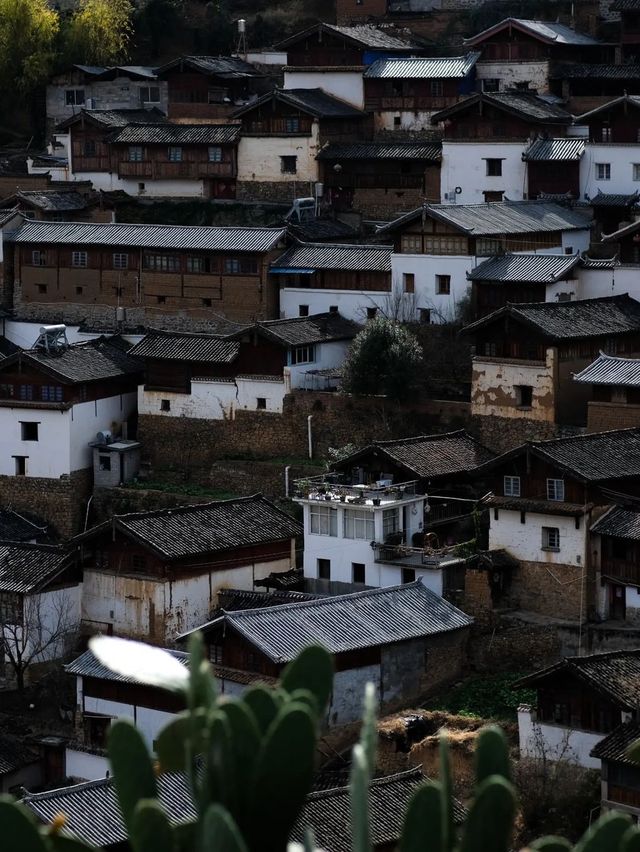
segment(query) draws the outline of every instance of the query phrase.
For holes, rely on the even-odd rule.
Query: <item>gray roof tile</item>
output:
[[[228,57],[201,55],[188,55],[179,57],[156,69],[157,75],[161,77],[165,72],[180,66],[209,75],[229,79],[240,79],[265,76],[256,67],[237,57]]]
[[[640,359],[611,356],[601,352],[597,359],[580,372],[574,375],[574,381],[602,385],[613,385],[631,387],[640,387]]]
[[[485,104],[507,112],[528,121],[545,124],[568,125],[572,124],[572,116],[566,110],[542,97],[532,93],[512,91],[475,94],[433,114],[431,120],[432,124],[437,124],[478,104]]]
[[[271,266],[272,271],[289,268],[294,269],[321,269],[390,272],[393,246],[374,244],[355,245],[351,244],[307,243],[301,243],[291,248],[273,262]]]
[[[636,205],[640,199],[640,193],[636,191],[632,193],[604,193],[598,189],[598,193],[589,200],[589,205],[597,207],[626,207]]]
[[[164,114],[156,108],[148,109],[125,109],[103,110],[90,110],[82,108],[79,112],[60,123],[58,127],[62,129],[78,122],[83,116],[90,121],[101,125],[105,128],[112,128],[123,127],[132,123],[148,123],[155,124],[162,123],[164,119]]]
[[[329,312],[322,314],[313,315],[306,317],[298,317],[287,319],[263,321],[258,322],[257,327],[265,332],[271,337],[288,346],[307,345],[340,340],[349,340],[354,338],[362,328],[354,322],[343,317],[338,313]]]
[[[599,41],[591,36],[576,31],[564,24],[557,22],[550,22],[525,19],[519,19],[510,17],[464,41],[464,43],[474,45],[480,43],[493,34],[507,28],[512,27],[529,34],[549,44],[568,45],[599,45]]]
[[[111,223],[93,223],[25,221],[14,240],[19,243],[63,244],[72,245],[76,244],[149,248],[158,249],[190,249],[198,251],[245,252],[267,252],[276,246],[285,236],[285,228],[216,227]]]
[[[231,627],[275,662],[285,662],[293,659],[301,650],[312,644],[322,644],[331,654],[388,644],[469,627],[474,620],[428,589],[418,580],[413,583],[330,597],[308,602],[226,613],[224,617],[226,625]]]
[[[627,764],[637,769],[637,762],[627,757],[627,750],[633,743],[640,739],[640,722],[629,722],[621,725],[603,739],[591,750],[590,755],[604,761]],[[633,8],[640,8],[640,4]]]
[[[629,540],[640,541],[640,512],[632,509],[619,506],[613,506],[591,526],[591,533],[602,535],[606,535]]]
[[[613,98],[609,101],[576,117],[574,122],[578,124],[601,113],[617,107],[622,104],[625,104],[640,109],[640,95],[631,95],[625,94],[621,96]]]
[[[408,30],[402,30],[396,27],[379,27],[369,24],[363,24],[351,26],[319,23],[293,35],[275,45],[275,49],[282,49],[290,46],[318,31],[337,34],[342,36],[352,43],[365,48],[408,52],[415,49],[419,46],[411,41],[412,35]]]
[[[640,80],[640,65],[634,64],[626,64],[622,65],[608,64],[564,63],[555,63],[552,67],[549,75],[550,79],[590,79],[599,80],[606,79],[629,80]],[[637,3],[640,10],[640,0],[630,0]]]
[[[640,428],[632,428],[580,435],[546,441],[532,442],[528,445],[535,454],[548,461],[575,474],[586,481],[600,482],[616,478],[635,477],[640,476]]]
[[[48,212],[52,211],[56,212],[77,211],[84,210],[91,206],[93,199],[84,194],[74,190],[37,190],[29,191],[21,190],[16,193],[15,198],[23,201],[29,205]]]
[[[328,94],[320,88],[276,89],[241,107],[234,112],[234,116],[241,116],[253,110],[258,106],[273,101],[279,101],[318,118],[364,118],[366,113],[339,99]]]
[[[6,734],[0,734],[0,775],[6,774],[12,772],[29,764],[37,762],[40,759],[38,753],[24,743],[18,737]]]
[[[317,160],[327,161],[342,160],[397,160],[401,159],[416,160],[440,161],[442,156],[441,144],[437,142],[418,143],[414,142],[357,142],[353,143],[330,144],[320,150],[316,157]]]
[[[539,138],[534,140],[522,156],[523,161],[573,161],[581,159],[585,151],[586,144],[584,139],[570,138],[565,138],[549,139]]]
[[[144,682],[139,681],[132,677],[119,674],[108,668],[98,661],[90,649],[82,654],[70,663],[64,666],[64,670],[68,674],[81,677],[88,677],[101,680],[124,683],[139,684]],[[189,653],[170,649],[163,649],[186,667],[188,666],[189,658]]]
[[[232,363],[238,356],[240,349],[240,344],[237,340],[206,334],[153,331],[144,336],[129,352],[139,358],[166,359],[176,361],[207,363]]]
[[[110,344],[107,338],[97,338],[86,342],[71,344],[61,352],[50,354],[43,350],[23,350],[8,357],[2,362],[2,370],[7,369],[17,363],[25,364],[53,375],[63,383],[75,384],[133,375],[142,371],[142,363],[117,346]]]
[[[64,570],[72,562],[74,554],[68,550],[48,545],[19,543],[0,543],[0,592],[11,592],[21,594],[27,594],[39,590]]]
[[[468,275],[469,280],[476,281],[522,282],[551,284],[567,276],[580,262],[580,255],[507,254],[504,255],[493,257],[479,264]]]
[[[237,124],[216,125],[212,124],[195,125],[191,124],[178,124],[174,125],[166,124],[130,124],[116,131],[110,135],[107,141],[116,144],[145,144],[150,145],[159,144],[194,145],[228,145],[237,143],[239,138],[241,125]]]
[[[460,79],[466,77],[473,69],[481,53],[474,52],[462,56],[444,57],[426,57],[422,58],[408,57],[383,58],[376,61],[364,72],[364,79]]]

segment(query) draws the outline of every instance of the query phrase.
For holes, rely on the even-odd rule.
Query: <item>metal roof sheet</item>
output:
[[[316,160],[384,160],[397,159],[440,161],[442,156],[441,142],[410,143],[396,142],[355,142],[357,143],[330,144],[320,150],[316,156]]]
[[[476,266],[468,275],[469,280],[477,281],[523,282],[551,284],[567,276],[580,262],[580,255],[505,254],[501,256],[492,257]]]
[[[257,323],[257,327],[271,337],[288,346],[307,345],[340,340],[352,340],[362,328],[358,324],[333,311],[328,313],[277,320],[261,321]]]
[[[640,10],[640,0],[615,0],[609,7],[611,11],[633,11]]]
[[[513,27],[543,41],[550,44],[579,45],[599,45],[599,41],[591,36],[576,31],[564,24],[557,22],[550,22],[509,17],[489,28],[484,30],[470,38],[464,39],[464,43],[474,45],[503,30]]]
[[[232,363],[238,356],[240,349],[240,343],[236,340],[206,334],[153,331],[143,337],[130,351],[134,356],[141,358],[162,359],[176,361],[223,364]]]
[[[640,541],[640,511],[620,506],[613,506],[591,526],[590,530],[592,534],[606,535],[629,540]]]
[[[262,72],[249,63],[237,57],[228,57],[201,55],[180,56],[156,69],[156,75],[161,76],[166,72],[182,65],[188,68],[208,75],[221,77],[227,79],[238,79],[264,76]]]
[[[68,550],[63,550],[53,546],[38,544],[14,543],[0,544],[0,592],[11,592],[21,594],[27,594],[40,589],[67,567],[73,558],[73,554]]]
[[[274,607],[225,613],[225,622],[275,662],[285,662],[294,659],[299,652],[311,644],[320,644],[333,654],[362,648],[373,647],[465,628],[472,624],[472,619],[417,580],[413,583],[330,597],[308,602],[286,604]]]
[[[117,673],[102,664],[94,655],[92,651],[88,649],[73,661],[64,666],[64,670],[68,674],[80,677],[89,677],[94,679],[125,683],[137,684],[144,683],[135,678]],[[188,668],[189,662],[189,653],[172,649],[163,649]]]
[[[267,252],[276,246],[286,233],[284,228],[218,227],[106,223],[50,222],[29,220],[24,222],[15,239],[19,243],[62,244],[77,244],[167,249],[187,249],[207,251],[244,252]]]
[[[364,73],[364,79],[460,79],[466,77],[473,69],[481,53],[473,52],[462,56],[444,57],[427,57],[423,58],[407,57],[382,58],[373,63]]]
[[[580,160],[585,152],[586,144],[584,139],[572,138],[558,138],[550,139],[538,138],[532,142],[528,149],[523,153],[522,158],[525,161],[569,161]]]
[[[439,204],[425,205],[400,217],[378,229],[379,234],[395,230],[424,216],[434,218],[470,235],[479,236],[501,234],[548,232],[570,230],[586,230],[590,228],[593,219],[583,213],[552,202],[532,201],[505,201],[465,205],[449,204]]]
[[[317,243],[302,243],[292,247],[271,264],[272,269],[298,268],[391,272],[391,257],[393,250],[393,245],[365,244],[360,245]]]
[[[611,356],[601,352],[597,359],[580,372],[574,375],[574,381],[592,384],[625,386],[630,387],[640,387],[640,359]]]
[[[237,124],[216,125],[212,124],[175,124],[160,124],[131,124],[116,131],[108,137],[107,141],[111,143],[130,144],[202,144],[215,145],[234,144],[238,141],[241,125]]]

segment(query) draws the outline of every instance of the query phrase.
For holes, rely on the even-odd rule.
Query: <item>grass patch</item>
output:
[[[187,484],[147,481],[142,482],[133,482],[125,484],[124,488],[143,491],[150,490],[180,495],[193,496],[204,496],[213,499],[221,500],[232,499],[241,496],[238,493],[219,489],[214,489],[194,484]]]
[[[425,705],[428,710],[444,710],[450,713],[465,716],[477,716],[502,720],[514,721],[517,717],[517,707],[523,703],[535,703],[536,695],[535,691],[530,689],[513,689],[511,685],[525,674],[521,673],[503,673],[495,675],[486,675],[470,678]]]

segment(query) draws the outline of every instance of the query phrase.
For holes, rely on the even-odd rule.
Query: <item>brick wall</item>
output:
[[[514,608],[542,614],[546,616],[577,621],[586,619],[593,596],[592,583],[583,578],[584,566],[522,561],[512,575],[511,587],[506,597]]]
[[[558,661],[562,655],[562,643],[556,625],[526,623],[511,618],[507,621],[501,618],[494,633],[474,634],[469,646],[469,661],[474,670],[479,672],[516,671],[529,671],[533,669],[542,668]]]
[[[465,572],[464,600],[460,607],[468,614],[474,617],[476,624],[485,627],[490,627],[495,619],[491,590],[486,570],[478,570],[467,568]]]
[[[0,505],[18,511],[28,511],[40,516],[53,526],[62,537],[69,537],[83,531],[87,502],[91,493],[92,481],[91,469],[86,469],[55,479],[7,476],[0,476]]]
[[[613,403],[590,401],[588,405],[587,432],[595,432],[634,427],[640,426],[640,405],[632,405]]]
[[[492,416],[480,416],[476,415],[471,417],[468,428],[480,442],[497,453],[505,452],[514,448],[529,440],[545,440],[568,435],[571,430],[554,423],[524,419],[515,419]]]

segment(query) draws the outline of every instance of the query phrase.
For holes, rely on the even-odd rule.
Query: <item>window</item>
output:
[[[222,162],[222,146],[208,146],[208,162]]]
[[[80,106],[84,104],[85,100],[85,93],[83,89],[71,89],[65,91],[65,105],[70,106]]]
[[[37,442],[39,439],[38,435],[39,429],[39,422],[20,422],[21,432],[21,441],[32,441]]]
[[[367,307],[366,311],[366,315],[367,319],[374,319],[377,315],[377,308],[375,307]]]
[[[345,509],[344,514],[344,537],[349,539],[374,540],[375,535],[374,530],[374,518],[372,513],[365,510]]]
[[[26,456],[14,456],[15,464],[15,476],[26,476],[26,465],[28,457]]]
[[[72,266],[77,267],[86,268],[87,266],[88,256],[86,251],[73,251],[72,254]]]
[[[435,275],[436,287],[436,294],[441,295],[446,295],[450,294],[451,284],[451,275]]]
[[[201,257],[192,257],[190,256],[186,258],[186,272],[192,274],[201,274],[210,272],[210,262],[209,258]]]
[[[482,83],[482,91],[489,93],[495,93],[500,91],[500,80],[497,78],[489,78],[481,81]]]
[[[406,584],[414,582],[416,578],[416,573],[414,568],[402,568],[401,576],[401,580],[402,584]]]
[[[403,291],[406,293],[415,293],[415,273],[403,273],[402,277],[403,287]]]
[[[504,191],[483,191],[484,203],[494,203],[503,201]]]
[[[142,104],[156,103],[160,103],[160,88],[156,86],[150,86],[146,87],[140,87],[140,99]]]
[[[317,505],[312,505],[310,509],[310,533],[318,535],[323,535],[337,537],[337,509],[327,506]]]
[[[640,163],[636,163],[632,164],[632,177],[633,181],[640,181]]]
[[[519,385],[515,386],[516,398],[516,404],[518,408],[532,408],[532,393],[533,389],[532,386],[527,386]]]
[[[418,234],[404,234],[401,239],[401,249],[403,253],[422,253],[422,237]]]
[[[111,471],[111,455],[107,453],[105,454],[99,454],[99,471]]]
[[[309,316],[309,305],[305,305],[301,304],[300,306],[299,304],[299,315],[300,317],[304,317]]]
[[[596,163],[595,166],[596,180],[600,180],[602,181],[611,179],[611,167],[610,163]]]
[[[542,549],[548,550],[559,551],[560,549],[560,541],[559,530],[558,528],[542,527]]]
[[[235,258],[225,258],[224,263],[224,270],[225,274],[257,274],[258,269],[256,260],[251,258]]]
[[[601,129],[601,142],[612,142],[612,132],[611,127],[603,126]]]
[[[312,345],[305,345],[293,348],[292,353],[292,363],[293,365],[305,363],[311,363],[315,361],[315,347]]]
[[[113,253],[113,269],[128,269],[129,261],[129,257],[128,253]]]
[[[180,270],[180,258],[168,255],[155,255],[149,254],[144,256],[143,261],[144,268],[150,270],[164,272],[175,272]]]
[[[487,256],[502,253],[502,244],[500,240],[484,238],[476,240],[476,254],[479,256]]]
[[[430,324],[431,320],[431,309],[420,308],[420,322],[424,324]]]
[[[37,251],[32,251],[32,266],[45,266],[47,259],[45,251],[35,250]]]
[[[361,563],[352,563],[352,580],[354,584],[365,584],[365,564]]]
[[[47,292],[47,285],[45,284],[37,284],[37,289],[39,294],[46,294]]]
[[[33,385],[27,384],[20,385],[19,399],[22,401],[33,401]]]
[[[444,94],[444,88],[442,80],[432,80],[430,85],[431,93],[431,97],[442,97]]]
[[[391,535],[399,530],[399,511],[397,508],[383,510],[383,541],[387,541],[388,536]]]
[[[486,176],[502,176],[502,159],[492,158],[488,158],[485,160],[486,164]]]
[[[143,146],[137,145],[131,145],[128,149],[128,160],[131,162],[142,162],[144,158]]]
[[[84,140],[83,151],[84,157],[89,158],[93,158],[97,156],[97,149],[96,140]]]
[[[256,398],[256,410],[266,410],[267,407],[266,398],[265,398],[260,397]]]
[[[320,558],[317,560],[318,578],[325,580],[330,580],[330,576],[331,572],[330,567],[330,559],[325,559]]]
[[[168,399],[161,399],[160,410],[164,412],[170,412],[171,410],[171,401]]]
[[[280,169],[281,173],[286,174],[296,174],[297,170],[297,156],[280,156]]]
[[[144,555],[138,554],[132,554],[132,569],[139,571],[144,571],[146,562]]]
[[[87,747],[95,749],[106,749],[108,732],[111,724],[111,718],[100,716],[93,716],[85,715],[83,720],[85,727],[85,740]]]
[[[393,122],[394,124],[394,129],[397,129],[401,127],[401,116],[394,116]]]
[[[557,479],[547,478],[547,499],[553,501],[564,501],[565,497],[564,479]]]
[[[138,185],[138,192],[140,193],[144,193],[146,190],[146,186],[144,182],[139,182]]]
[[[212,307],[212,299],[210,298],[203,298],[202,301],[202,305],[205,307]]]
[[[300,132],[300,122],[299,117],[295,116],[291,116],[284,119],[284,124],[285,132],[290,133],[295,133]]]
[[[63,388],[59,386],[42,385],[40,389],[41,400],[47,402],[61,402],[63,399]]]
[[[157,295],[156,300],[157,304],[166,304],[166,296],[162,295]]]
[[[76,295],[82,295],[84,291],[82,286],[76,286],[75,291]]]
[[[170,162],[182,162],[183,157],[182,156],[182,147],[176,146],[169,146],[168,151],[168,158]]]
[[[504,496],[519,497],[521,493],[520,488],[520,476],[504,476],[503,485]]]

